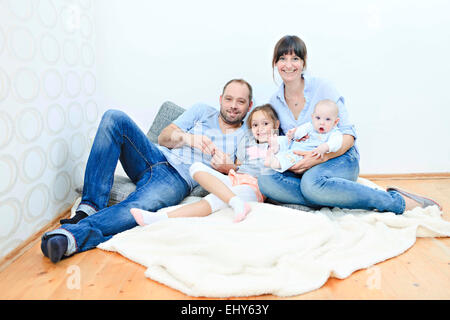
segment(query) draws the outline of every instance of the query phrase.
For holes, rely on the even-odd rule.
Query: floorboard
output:
[[[57,264],[53,264],[41,254],[39,240],[30,249],[0,272],[0,299],[88,299],[143,299],[184,300],[195,299],[180,292],[145,277],[145,268],[117,254],[97,249],[78,254]],[[345,279],[331,279],[320,289],[300,295],[282,299],[435,299],[450,299],[450,238],[418,238],[414,246],[401,255],[378,264],[369,269],[357,271]],[[396,179],[388,179],[372,180],[377,184],[384,187],[393,185],[426,195],[440,202],[444,209],[443,219],[450,221],[450,179]],[[244,299],[281,299],[271,295],[244,298]]]

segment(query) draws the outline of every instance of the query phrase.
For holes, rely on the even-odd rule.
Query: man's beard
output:
[[[227,113],[222,110],[220,110],[220,115],[224,122],[230,125],[234,125],[241,124],[245,116],[246,115],[244,115],[233,120],[228,119],[226,114]]]

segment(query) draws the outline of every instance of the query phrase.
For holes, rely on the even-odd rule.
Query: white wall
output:
[[[277,40],[285,34],[296,34],[305,40],[309,53],[309,71],[313,74],[331,79],[346,99],[348,108],[359,133],[358,143],[361,153],[361,173],[376,173],[450,172],[450,144],[444,141],[450,137],[450,98],[446,91],[448,83],[450,47],[450,21],[447,14],[450,10],[450,2],[443,0],[383,1],[360,1],[356,0],[336,1],[323,0],[309,1],[218,1],[198,0],[188,1],[98,0],[95,22],[98,35],[98,89],[109,102],[107,107],[117,107],[129,113],[143,129],[147,130],[160,104],[168,99],[187,108],[198,100],[217,105],[222,87],[227,80],[242,76],[254,86],[256,104],[265,102],[277,87],[272,78],[271,60],[273,48]]]

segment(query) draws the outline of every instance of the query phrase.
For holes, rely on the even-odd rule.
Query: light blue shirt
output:
[[[234,162],[236,158],[237,146],[245,134],[247,129],[244,125],[230,133],[224,134],[221,129],[219,123],[219,112],[216,108],[203,104],[195,104],[172,122],[174,124],[187,133],[198,135],[204,135],[210,138],[215,145],[230,156],[231,160]],[[195,162],[201,162],[211,167],[210,163],[212,156],[202,153],[199,149],[190,147],[185,145],[179,148],[170,149],[163,146],[158,146],[168,161],[186,181],[192,189],[199,184],[190,176],[189,171],[190,166]]]
[[[304,96],[306,101],[303,109],[297,119],[295,119],[293,114],[286,103],[284,92],[284,82],[270,99],[270,103],[274,109],[276,111],[280,121],[280,126],[285,135],[289,130],[311,121],[311,116],[317,103],[322,100],[329,99],[335,102],[339,109],[339,120],[338,127],[342,134],[347,134],[357,138],[356,131],[354,125],[350,122],[347,110],[345,106],[344,99],[330,82],[321,78],[311,76],[306,73],[303,76],[305,84],[304,91]],[[355,143],[355,150],[356,146],[356,140]]]

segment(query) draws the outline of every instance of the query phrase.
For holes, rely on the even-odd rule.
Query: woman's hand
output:
[[[301,151],[297,150],[292,152],[300,156],[303,156],[303,159],[298,162],[290,168],[288,170],[297,174],[301,174],[305,172],[305,171],[318,164],[325,162],[325,161],[324,157],[320,158],[315,157],[314,155],[314,151]]]

